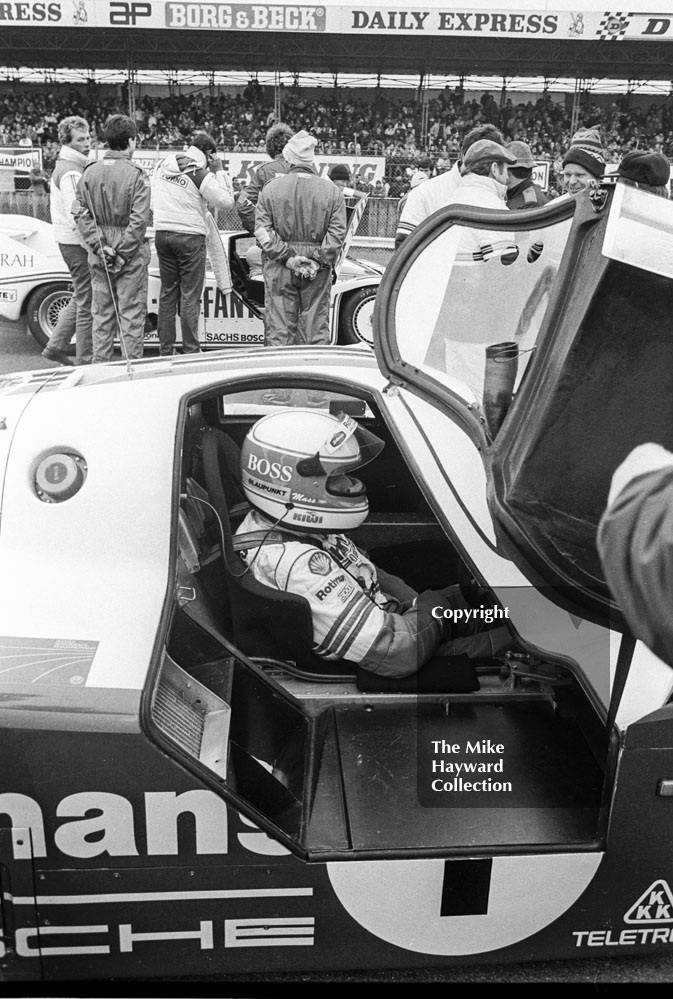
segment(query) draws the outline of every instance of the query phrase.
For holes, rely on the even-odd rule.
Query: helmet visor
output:
[[[336,473],[328,475],[325,486],[325,489],[328,494],[344,498],[358,498],[366,494],[366,488],[363,482],[359,479],[343,473]]]
[[[296,468],[299,474],[305,476],[334,475],[362,467],[372,461],[383,450],[384,442],[374,434],[360,426],[353,418],[342,412],[338,414],[339,424],[329,435],[316,453],[298,462]],[[352,437],[358,443],[359,455],[351,457],[344,451],[344,446]]]

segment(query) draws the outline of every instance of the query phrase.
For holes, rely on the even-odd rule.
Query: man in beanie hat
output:
[[[525,142],[516,140],[508,143],[507,148],[516,158],[516,162],[508,166],[507,193],[506,197],[507,207],[513,210],[519,210],[539,207],[549,202],[549,197],[538,184],[533,181],[532,174],[535,163],[530,146]]]
[[[239,216],[245,229],[252,234],[255,226],[255,210],[259,195],[265,184],[276,175],[280,173],[287,173],[290,165],[284,158],[282,154],[283,149],[293,134],[293,130],[286,123],[278,123],[271,126],[266,132],[266,151],[270,159],[262,164],[254,171],[251,182],[239,196],[236,205]]]
[[[330,170],[328,174],[331,181],[341,189],[345,200],[347,212],[347,221],[349,223],[352,211],[361,199],[365,196],[365,192],[356,190],[352,185],[351,172],[346,164],[340,163],[334,165]]]
[[[309,343],[326,344],[330,342],[329,314],[333,267],[340,253],[346,234],[346,206],[342,190],[330,180],[319,176],[314,165],[315,138],[302,129],[285,144],[283,155],[290,165],[289,173],[276,175],[260,192],[255,219],[255,237],[263,252],[263,266],[265,283],[266,345],[287,345]]]
[[[669,199],[670,163],[662,153],[641,150],[633,150],[623,157],[618,168],[618,176],[628,184]]]
[[[572,137],[571,144],[562,161],[564,191],[572,196],[585,189],[596,188],[600,179],[605,172],[606,162],[599,131],[594,128],[578,130]]]

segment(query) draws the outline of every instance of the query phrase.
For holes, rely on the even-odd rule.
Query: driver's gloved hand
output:
[[[492,592],[489,588],[478,585],[471,585],[463,584],[461,588],[464,598],[468,606],[473,608],[484,607],[490,608],[495,606],[497,602]]]

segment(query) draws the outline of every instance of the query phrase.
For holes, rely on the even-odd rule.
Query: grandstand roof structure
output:
[[[571,0],[522,0],[521,11],[506,6],[506,0],[437,3],[431,0],[416,5],[407,0],[395,4],[353,3],[325,0],[321,3],[226,3],[198,0],[27,0],[0,4],[0,66],[54,69],[115,69],[228,71],[351,74],[414,74],[559,77],[670,81],[673,76],[673,13],[652,13],[653,3],[640,13],[638,0],[629,5],[629,13],[611,13],[593,0],[584,0],[583,11],[569,9]]]

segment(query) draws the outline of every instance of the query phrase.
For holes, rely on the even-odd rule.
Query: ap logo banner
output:
[[[663,880],[657,880],[648,888],[624,916],[624,921],[629,924],[638,924],[661,925],[673,922],[673,895],[667,882]]]

